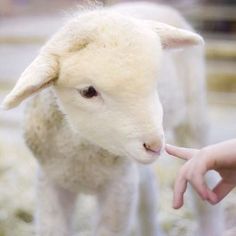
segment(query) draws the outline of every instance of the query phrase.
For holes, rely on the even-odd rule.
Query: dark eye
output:
[[[79,90],[79,91],[82,97],[83,96],[85,98],[89,98],[87,99],[94,97],[98,95],[98,93],[95,89],[94,87],[90,86],[84,89]]]

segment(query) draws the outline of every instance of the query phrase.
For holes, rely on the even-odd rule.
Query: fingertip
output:
[[[172,207],[174,209],[178,209],[178,204],[174,201],[173,200]]]
[[[173,146],[169,144],[166,144],[165,147],[165,151],[169,154],[171,155],[172,152],[171,152],[173,148]]]
[[[211,196],[208,200],[209,203],[213,205],[217,204],[219,201],[218,197],[215,195],[216,196]]]
[[[207,199],[207,201],[212,205],[216,205],[219,201],[220,200],[216,197],[212,198]]]
[[[198,150],[196,149],[187,148],[174,146],[175,145],[166,144],[165,149],[168,154],[173,156],[176,157],[181,158],[179,159],[187,160],[191,159],[192,156],[197,153]]]
[[[183,200],[184,202],[183,197],[182,195],[178,195],[177,193],[175,194],[174,194],[172,207],[175,209],[178,209],[182,207],[183,205]]]
[[[211,205],[215,205],[220,201],[215,201],[209,200],[208,201]]]
[[[172,208],[173,206],[173,209],[177,210],[181,207],[179,205],[173,204]]]
[[[173,206],[172,204],[173,209],[177,209],[176,210],[181,208],[183,206],[183,202],[173,202]]]

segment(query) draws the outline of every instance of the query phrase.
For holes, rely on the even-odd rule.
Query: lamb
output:
[[[16,107],[25,99],[35,94],[29,102],[26,112],[24,129],[26,142],[39,163],[38,192],[38,208],[36,218],[37,236],[68,236],[73,234],[71,225],[74,206],[77,196],[82,193],[94,195],[98,203],[93,235],[100,236],[124,236],[129,234],[138,208],[143,209],[140,218],[140,235],[146,236],[163,235],[156,222],[156,202],[157,196],[152,168],[149,164],[153,163],[163,151],[165,139],[180,142],[203,142],[205,131],[204,107],[205,107],[202,45],[203,39],[195,33],[182,17],[174,9],[149,3],[118,4],[112,7],[85,11],[75,16],[46,43],[37,57],[22,74],[16,85],[3,102],[3,108],[8,109]],[[223,235],[217,224],[212,225],[211,221],[201,223],[199,235]],[[188,129],[189,137],[182,137],[180,130]],[[206,218],[213,212],[200,208]],[[185,49],[172,53],[171,49]],[[165,116],[163,122],[163,108]]]

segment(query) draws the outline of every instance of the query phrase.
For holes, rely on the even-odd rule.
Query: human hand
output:
[[[202,199],[208,201],[212,204],[215,204],[222,200],[236,185],[236,139],[209,146],[208,146],[200,150],[196,149],[181,148],[170,145],[166,145],[166,150],[169,154],[180,158],[186,160],[186,162],[181,168],[178,174],[177,178],[175,182],[174,192],[173,207],[176,209],[181,208],[184,202],[183,196],[187,188],[187,183],[189,182],[197,192]],[[207,186],[204,180],[204,175],[210,170],[214,170],[218,172],[222,178],[220,182],[212,189]]]

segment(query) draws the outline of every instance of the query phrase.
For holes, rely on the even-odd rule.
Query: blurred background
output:
[[[180,11],[204,37],[206,41],[208,106],[210,125],[210,142],[213,143],[231,138],[236,137],[236,0],[167,0],[165,1],[152,1],[172,5]],[[13,86],[20,74],[36,55],[39,49],[49,36],[59,28],[64,18],[81,1],[69,0],[0,0],[0,101]],[[0,236],[33,236],[33,213],[35,200],[34,191],[35,172],[36,164],[31,154],[27,149],[22,138],[21,123],[24,105],[9,112],[0,111]],[[171,200],[172,196],[171,183],[174,177],[174,173],[158,170],[163,187],[160,208],[160,220],[168,236],[191,236],[194,228],[196,227],[192,209],[186,206],[180,211],[171,210]],[[225,235],[236,235],[236,193],[232,193],[223,203],[224,209],[226,214],[227,228]],[[109,5],[122,1],[110,0],[103,0],[104,5]],[[89,225],[85,217],[79,220],[80,224]]]

